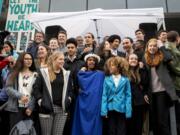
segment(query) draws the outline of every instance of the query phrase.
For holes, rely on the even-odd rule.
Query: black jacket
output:
[[[53,113],[53,103],[51,89],[51,84],[49,78],[48,69],[46,68],[42,69],[38,72],[39,74],[33,87],[33,93],[32,93],[39,105],[39,113],[45,114],[49,114]],[[67,112],[69,108],[71,101],[69,98],[73,99],[73,96],[72,83],[70,75],[70,71],[63,69],[64,82],[62,98],[62,107],[64,112]]]
[[[163,54],[164,57],[162,62],[157,66],[156,67],[156,71],[159,78],[161,82],[165,88],[166,92],[168,95],[171,102],[177,100],[177,98],[178,98],[176,94],[174,85],[170,76],[168,69],[168,64],[172,59],[172,57],[170,53],[165,47],[166,46],[162,46],[160,49],[160,50]],[[150,81],[149,90],[149,94],[151,100],[152,86],[152,79],[154,78],[151,78],[151,67],[146,63],[144,58],[143,58],[145,65],[148,71],[148,76],[146,77],[149,77]]]
[[[146,94],[148,90],[147,86],[150,84],[148,84],[149,82],[149,78],[147,77],[147,73],[148,74],[146,69],[145,68],[141,68],[140,70],[139,68],[140,78],[141,79],[140,82],[136,82],[132,80],[130,81],[132,94],[132,102],[134,106],[143,105],[147,104],[146,103],[144,99],[144,95]]]
[[[77,96],[79,94],[79,90],[78,83],[77,74],[81,68],[85,65],[85,62],[79,59],[80,58],[75,58],[74,61],[72,61],[67,58],[65,58],[64,68],[67,70],[71,71],[72,80],[73,82],[73,86],[74,94]]]

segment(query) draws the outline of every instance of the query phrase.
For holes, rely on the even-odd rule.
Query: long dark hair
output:
[[[140,83],[141,80],[140,73],[139,69],[140,71],[139,66],[139,65],[138,63],[135,67],[131,67],[129,64],[129,78],[131,82]],[[132,55],[136,55],[138,59],[138,57],[137,54],[133,53],[134,54],[130,54],[127,58],[128,62],[129,60],[129,56]],[[138,62],[139,62],[139,61],[138,60]]]
[[[106,58],[105,55],[104,47],[105,48],[106,47],[105,44],[106,41],[103,41],[100,45],[99,49],[98,50],[98,55],[102,58]],[[109,54],[108,58],[113,56],[110,50],[109,51],[108,50]]]
[[[30,55],[32,59],[32,64],[30,68],[29,66],[29,70],[33,72],[36,71],[35,62],[34,64],[34,59],[31,53],[25,52],[24,52],[20,54],[13,69],[13,71],[9,76],[9,80],[7,81],[7,85],[13,85],[14,82],[16,77],[17,77],[19,73],[23,70],[24,66],[24,58],[26,54],[29,54]]]
[[[14,50],[13,46],[10,41],[5,41],[4,44],[7,44],[10,48],[10,55],[13,55],[13,50]]]
[[[92,51],[94,52],[96,48],[96,44],[95,37],[93,34],[94,33],[89,32],[85,33],[91,35],[92,39],[94,39],[94,41],[92,47],[93,50]],[[85,44],[85,46],[86,46],[86,45]]]

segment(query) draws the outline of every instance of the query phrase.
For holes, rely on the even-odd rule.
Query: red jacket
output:
[[[9,62],[8,60],[1,60],[0,63],[0,70],[4,68]]]

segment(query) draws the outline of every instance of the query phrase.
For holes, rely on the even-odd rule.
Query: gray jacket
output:
[[[11,85],[7,85],[6,87],[6,91],[9,97],[7,103],[6,107],[5,108],[6,111],[14,112],[18,112],[18,99],[19,99],[24,95],[18,91],[18,77],[17,77],[14,82],[15,82],[13,86]],[[35,100],[33,96],[31,100],[29,103],[28,108],[32,110],[34,109],[35,105]],[[33,83],[35,81],[37,74],[34,75],[34,79]],[[9,80],[8,78],[7,80]]]

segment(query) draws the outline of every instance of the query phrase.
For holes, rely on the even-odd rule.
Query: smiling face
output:
[[[11,52],[11,49],[9,45],[8,44],[4,44],[3,48],[7,55],[8,54]]]
[[[39,44],[39,43],[43,42],[44,38],[44,35],[41,33],[36,33],[35,36],[35,42]]]
[[[167,32],[161,32],[158,38],[158,39],[162,41],[163,43],[167,41]]]
[[[32,64],[32,58],[30,54],[25,54],[24,57],[24,61],[23,59],[24,63],[24,68],[30,68]]]
[[[57,70],[63,68],[64,62],[64,55],[62,54],[63,55],[59,55],[55,60],[54,58],[53,65],[54,69]]]
[[[111,44],[111,48],[115,50],[116,49],[118,49],[120,42],[120,40],[119,39],[115,39]]]
[[[76,55],[77,49],[75,45],[71,43],[70,43],[68,44],[67,45],[67,52],[69,56],[73,56]]]
[[[85,44],[88,45],[93,45],[94,41],[94,40],[93,36],[89,33],[87,33],[84,38],[85,40]]]
[[[67,39],[67,35],[64,33],[59,33],[58,36],[58,43],[61,45],[65,45],[65,43]]]
[[[49,42],[49,46],[52,51],[53,51],[59,48],[58,41],[57,39],[51,39]]]
[[[38,55],[38,58],[46,58],[48,54],[48,53],[47,49],[43,46],[39,46],[38,49],[38,53],[37,51]]]
[[[130,51],[133,45],[130,40],[130,39],[125,38],[125,40],[124,38],[122,42],[123,46],[123,49],[127,52],[129,52],[129,49]]]
[[[158,50],[157,41],[150,41],[148,44],[148,45],[147,49],[150,54],[155,54]]]
[[[138,56],[135,54],[130,54],[129,57],[128,62],[131,67],[136,67],[138,64]]]
[[[144,40],[144,36],[145,36],[141,31],[137,31],[135,34],[137,40]]]
[[[87,66],[88,70],[93,70],[95,67],[96,61],[95,63],[96,58],[92,57],[89,57],[87,60]]]

